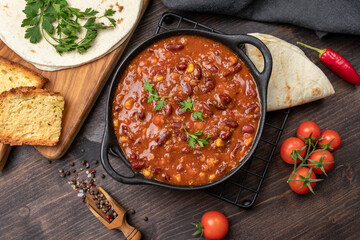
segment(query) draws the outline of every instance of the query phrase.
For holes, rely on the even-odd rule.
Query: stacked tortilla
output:
[[[135,27],[140,15],[143,0],[67,0],[69,6],[83,10],[87,8],[92,8],[98,11],[97,17],[104,13],[106,9],[112,8],[115,12],[113,16],[117,23],[117,27],[104,30],[100,30],[98,35],[92,43],[92,47],[82,54],[75,51],[63,53],[62,55],[56,52],[55,48],[48,43],[44,38],[35,44],[30,43],[29,39],[24,39],[26,28],[21,27],[22,21],[26,15],[22,12],[26,4],[26,0],[2,0],[0,3],[0,39],[10,48],[25,60],[42,70],[52,71],[80,66],[98,59],[113,51],[125,41]],[[102,20],[110,25],[104,17]],[[78,21],[82,24],[85,22]]]

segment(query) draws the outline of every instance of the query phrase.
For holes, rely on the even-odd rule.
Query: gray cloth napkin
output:
[[[203,12],[230,15],[246,19],[258,21],[268,22],[287,23],[304,27],[318,31],[318,36],[322,36],[325,33],[340,33],[360,35],[360,0],[161,0],[170,9],[182,11]]]

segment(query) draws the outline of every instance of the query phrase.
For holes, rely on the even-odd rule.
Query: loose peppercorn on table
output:
[[[86,168],[80,162],[86,159],[96,171],[97,185],[102,187],[120,204],[127,210],[134,209],[126,216],[129,223],[141,231],[144,240],[169,240],[198,239],[191,234],[197,230],[190,223],[200,219],[205,212],[215,210],[222,212],[229,219],[229,231],[224,240],[249,239],[355,239],[360,235],[360,231],[355,223],[359,222],[360,166],[358,162],[360,139],[360,107],[357,103],[359,99],[360,88],[340,79],[327,68],[311,50],[304,49],[305,54],[322,70],[332,83],[336,92],[332,97],[293,108],[280,141],[296,135],[296,128],[302,122],[308,120],[314,121],[325,129],[334,129],[341,135],[342,141],[341,146],[334,152],[335,164],[325,181],[317,183],[315,195],[310,194],[302,196],[293,193],[286,182],[293,168],[281,160],[279,152],[280,146],[276,149],[257,200],[252,209],[246,210],[230,204],[201,191],[177,191],[155,186],[143,185],[125,185],[114,180],[98,165],[93,164],[93,160],[99,160],[101,140],[104,130],[105,110],[110,84],[106,85],[67,154],[59,161],[52,160],[51,164],[31,146],[13,147],[6,167],[0,175],[1,196],[0,201],[0,239],[18,239],[125,239],[120,232],[107,230],[99,220],[95,218],[68,183],[69,178],[73,177],[72,169]],[[319,40],[313,31],[287,24],[255,22],[228,16],[212,14],[181,12],[179,14],[207,25],[226,33],[243,34],[254,32],[268,33],[294,44],[298,41],[307,43],[313,46],[331,48],[346,58],[359,73],[360,69],[360,36],[333,34]],[[146,39],[154,34],[162,14],[169,10],[158,0],[153,0],[150,4],[125,51],[124,56]],[[115,157],[109,157],[115,169],[121,171],[125,166]],[[222,196],[235,199],[237,194],[229,191],[226,186]],[[61,178],[58,169],[71,172],[70,177]],[[256,182],[256,176],[249,175],[249,181]],[[264,133],[272,141],[272,135],[264,129]],[[282,116],[280,112],[273,112],[272,117]],[[181,27],[193,28],[193,25],[185,25]],[[242,193],[250,192],[250,189],[243,189]],[[74,162],[76,166],[70,166],[69,162]],[[262,174],[261,170],[253,174]],[[165,26],[171,28],[170,24]]]

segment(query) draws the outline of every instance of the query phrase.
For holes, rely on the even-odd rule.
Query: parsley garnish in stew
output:
[[[189,133],[183,125],[183,129],[184,129],[186,133],[188,138],[186,142],[193,148],[195,148],[195,144],[198,143],[200,147],[204,147],[206,145],[210,143],[207,140],[212,136],[208,135],[203,139],[201,139],[197,136],[201,136],[204,130],[205,129],[202,129],[192,134]]]
[[[26,5],[23,11],[27,17],[22,22],[21,27],[27,27],[25,34],[25,38],[29,38],[31,43],[37,43],[44,37],[45,40],[54,47],[59,54],[66,52],[75,51],[82,53],[86,52],[91,46],[91,42],[96,38],[99,29],[104,29],[116,27],[116,20],[110,17],[114,15],[115,11],[111,9],[107,9],[103,15],[99,17],[94,16],[99,12],[91,8],[87,8],[84,12],[76,8],[69,7],[67,0],[26,0]],[[106,18],[113,24],[108,26],[103,23],[96,20],[104,17]],[[82,40],[79,40],[79,34],[86,29],[86,34]],[[82,26],[78,21],[79,19],[86,20],[86,23]],[[58,38],[53,35],[56,31]],[[50,42],[48,38],[53,39]]]
[[[193,113],[194,118],[199,120],[204,121],[203,117],[203,113],[200,111],[193,111],[195,101],[194,101],[189,97],[187,98],[189,99],[182,102],[180,102],[180,105],[184,107],[180,110],[183,112],[186,112],[188,110]]]
[[[165,100],[165,98],[167,98],[171,96],[161,97],[159,96],[157,92],[153,87],[153,84],[151,84],[145,80],[143,88],[150,93],[149,97],[148,98],[147,103],[149,103],[155,100],[157,102],[155,110],[157,111],[161,109],[165,106],[167,105],[167,102]]]

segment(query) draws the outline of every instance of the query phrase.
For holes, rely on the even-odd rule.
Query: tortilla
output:
[[[26,2],[23,0],[2,0],[0,4],[0,38],[5,44],[25,60],[35,65],[40,69],[55,70],[79,66],[95,60],[102,57],[118,47],[127,37],[137,22],[142,4],[142,0],[88,0],[84,1],[72,0],[67,0],[69,6],[81,9],[92,8],[98,11],[97,17],[104,13],[106,9],[111,8],[116,11],[113,17],[117,22],[117,27],[104,30],[99,30],[98,35],[92,43],[92,47],[82,54],[75,51],[71,52],[66,52],[61,55],[56,52],[55,48],[50,45],[44,38],[35,44],[30,43],[29,39],[24,38],[26,28],[21,26],[22,20],[26,17],[22,11],[25,7]],[[106,18],[101,19],[106,25],[111,25]],[[81,25],[85,23],[83,20],[80,20]],[[81,34],[85,35],[85,31]]]
[[[268,87],[267,106],[267,111],[273,111],[287,108],[307,103],[333,95],[335,92],[330,82],[321,69],[311,62],[300,48],[285,41],[267,34],[257,33],[251,33],[251,35],[263,41],[268,48],[272,55],[273,64],[273,68]],[[263,58],[261,52],[255,47],[249,44],[245,45],[246,53],[253,62],[259,71],[262,71],[264,66]]]

